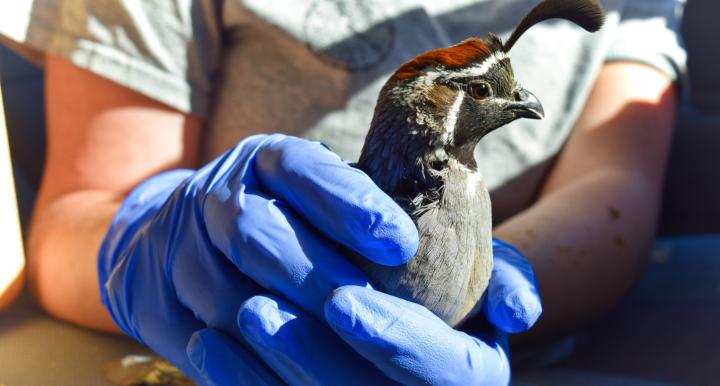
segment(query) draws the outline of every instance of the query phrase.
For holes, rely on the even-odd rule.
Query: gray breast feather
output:
[[[463,168],[448,168],[443,171],[444,188],[438,200],[411,214],[416,223],[421,238],[417,254],[407,264],[396,267],[382,266],[361,258],[358,264],[371,278],[374,285],[384,292],[424,305],[451,326],[457,325],[468,317],[478,303],[487,286],[492,268],[491,225],[491,215],[489,195],[480,175]]]

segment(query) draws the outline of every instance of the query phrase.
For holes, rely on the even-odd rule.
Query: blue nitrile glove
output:
[[[285,381],[292,384],[337,385],[379,385],[399,383],[413,385],[505,385],[509,383],[510,375],[506,337],[507,333],[521,332],[535,323],[542,311],[533,271],[519,251],[504,242],[494,240],[494,267],[483,309],[484,316],[495,326],[474,335],[452,329],[424,307],[365,287],[351,285],[338,288],[325,303],[325,319],[335,333],[296,306],[276,296],[264,295],[255,296],[243,304],[238,316],[238,323],[243,335],[268,366]],[[231,362],[241,366],[242,358],[232,353],[239,348],[236,342],[209,328],[195,335],[187,351],[209,384],[230,385],[235,380],[233,372],[221,366]]]
[[[517,248],[499,239],[492,239],[493,251],[493,269],[491,279],[484,298],[483,313],[488,320],[499,329],[508,333],[517,333],[525,331],[533,326],[543,312],[534,272],[528,261]]]
[[[101,297],[117,325],[127,334],[155,350],[193,378],[203,381],[204,373],[197,373],[185,352],[192,335],[198,331],[198,340],[209,327],[217,337],[220,333],[234,346],[224,351],[211,345],[204,346],[211,352],[228,354],[228,362],[208,362],[193,351],[193,362],[205,364],[204,370],[212,372],[213,366],[232,373],[232,377],[216,382],[226,384],[280,384],[279,378],[251,353],[237,326],[236,319],[242,302],[260,293],[273,293],[290,301],[318,319],[323,318],[325,300],[334,289],[346,285],[368,286],[366,275],[345,259],[341,246],[351,249],[379,263],[401,265],[414,255],[418,242],[417,231],[411,219],[362,172],[351,167],[319,143],[281,135],[261,135],[248,138],[220,157],[198,171],[180,170],[163,173],[149,179],[134,189],[119,209],[101,247],[98,266]]]

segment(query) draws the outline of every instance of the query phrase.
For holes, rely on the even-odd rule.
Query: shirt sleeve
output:
[[[210,0],[20,0],[13,6],[2,6],[3,19],[14,20],[13,23],[0,23],[0,32],[4,37],[31,49],[64,57],[76,65],[138,92],[178,110],[202,117],[207,115],[213,75],[219,63],[221,38],[218,4]]]
[[[674,80],[680,80],[686,72],[686,52],[680,34],[680,21],[684,4],[684,0],[626,0],[625,5],[622,11],[620,23],[613,36],[606,61],[634,61],[644,63],[657,69]]]

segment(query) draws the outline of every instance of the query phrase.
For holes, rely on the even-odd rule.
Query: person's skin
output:
[[[661,183],[674,120],[675,102],[671,82],[651,67],[632,63],[614,63],[605,66],[572,135],[547,180],[539,199],[532,207],[497,227],[496,236],[519,247],[531,261],[537,273],[545,309],[544,329],[556,329],[600,313],[619,300],[639,271],[654,233]],[[49,56],[46,63],[46,96],[49,144],[46,168],[32,222],[29,246],[29,281],[44,308],[54,316],[88,327],[104,330],[117,330],[99,300],[95,256],[113,214],[128,191],[144,179],[162,170],[180,167],[196,167],[202,121],[178,112],[70,64],[65,59]]]
[[[651,67],[640,64],[618,62],[605,65],[569,139],[548,176],[534,205],[495,228],[495,236],[518,247],[527,257],[536,271],[544,312],[538,324],[529,334],[557,332],[598,315],[614,306],[632,285],[642,269],[656,231],[665,167],[671,141],[677,105],[676,91],[669,79]]]
[[[59,318],[96,329],[118,331],[99,299],[97,272],[97,251],[113,216],[126,194],[141,181],[163,170],[183,167],[196,168],[197,160],[200,120],[178,112],[139,94],[72,65],[64,59],[49,54],[46,61],[46,107],[48,142],[46,165],[31,224],[28,246],[28,281],[40,303],[49,313]]]

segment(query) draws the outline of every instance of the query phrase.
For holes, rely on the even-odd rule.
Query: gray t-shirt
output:
[[[357,159],[381,87],[393,69],[419,53],[493,31],[504,39],[537,0],[301,0],[158,0],[148,1],[116,0],[21,0],[0,7],[0,34],[33,49],[58,54],[87,69],[184,112],[207,118],[205,158],[210,159],[247,135],[263,132],[283,132],[322,141],[346,159]],[[624,60],[646,63],[676,80],[683,72],[686,58],[677,33],[681,0],[604,0],[608,16],[604,29],[592,35],[565,21],[547,21],[528,31],[510,53],[517,79],[543,102],[547,118],[541,121],[520,120],[485,137],[475,150],[479,165],[491,190],[496,218],[505,218],[527,207],[532,201],[552,160],[569,135],[603,63]]]

